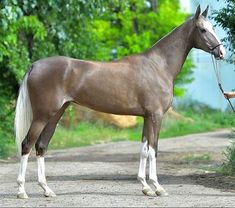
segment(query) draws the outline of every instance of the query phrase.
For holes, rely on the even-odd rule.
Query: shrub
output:
[[[222,169],[222,173],[226,175],[230,175],[235,176],[235,130],[233,130],[232,138],[232,142],[230,146],[226,149],[225,153],[224,153],[226,158],[224,163],[223,164]]]

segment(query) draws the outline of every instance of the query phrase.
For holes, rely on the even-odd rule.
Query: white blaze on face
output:
[[[218,42],[220,44],[221,44],[221,40],[219,39],[215,33],[215,32],[211,23],[207,21],[204,20],[203,23],[203,27],[209,31],[214,37]],[[218,46],[220,50],[221,57],[224,58],[225,56],[225,47],[224,49],[223,45],[219,45],[221,46]]]
[[[220,40],[215,33],[213,27],[211,23],[207,21],[203,21],[203,27],[209,31],[215,38],[219,43],[220,45],[221,43],[221,41]]]

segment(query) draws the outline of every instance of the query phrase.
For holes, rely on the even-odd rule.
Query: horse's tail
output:
[[[24,78],[21,85],[19,92],[19,95],[17,100],[15,118],[15,131],[16,143],[18,151],[19,156],[21,156],[22,148],[22,142],[27,134],[29,130],[32,120],[32,109],[30,100],[28,92],[27,82],[28,78],[28,73],[27,73]]]

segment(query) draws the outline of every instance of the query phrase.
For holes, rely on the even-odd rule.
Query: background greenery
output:
[[[117,128],[111,125],[105,124],[101,122],[82,122],[77,125],[71,125],[68,129],[60,125],[52,139],[49,148],[54,149],[58,149],[66,147],[75,147],[113,141],[129,140],[134,141],[140,141],[141,136],[142,134],[143,120],[140,116],[137,121],[137,125],[135,127],[123,129]],[[187,104],[183,104],[177,107],[176,111],[181,113],[185,118],[191,118],[190,121],[186,119],[184,120],[177,120],[171,117],[166,117],[163,122],[160,134],[161,139],[175,136],[179,136],[192,133],[196,133],[208,131],[212,131],[221,128],[226,128],[230,127],[235,124],[234,115],[228,112],[224,113],[218,110],[212,109],[205,105],[195,102],[188,102]]]
[[[45,57],[59,55],[63,55],[82,59],[105,60],[110,60],[119,58],[129,54],[138,53],[153,45],[156,41],[175,27],[182,23],[188,14],[181,13],[178,0],[128,0],[124,1],[118,0],[111,0],[107,1],[103,0],[50,0],[46,1],[42,0],[0,0],[0,96],[0,155],[7,155],[11,148],[14,142],[13,137],[13,121],[15,101],[17,96],[20,81],[32,62]],[[192,61],[188,59],[181,74],[176,82],[175,94],[178,96],[184,94],[184,89],[180,86],[193,80],[189,76],[193,66]]]
[[[224,38],[223,42],[226,43],[227,47],[230,51],[231,55],[228,60],[229,61],[233,63],[235,63],[235,55],[234,51],[235,47],[235,0],[225,0],[226,4],[226,6],[220,10],[219,11],[215,11],[213,17],[219,26],[220,26],[227,32],[227,36]]]

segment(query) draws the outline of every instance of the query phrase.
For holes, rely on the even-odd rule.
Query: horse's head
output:
[[[194,37],[194,47],[197,48],[201,49],[205,51],[213,54],[216,59],[223,59],[225,55],[225,50],[220,40],[215,33],[214,29],[212,25],[208,20],[207,18],[209,6],[208,5],[206,9],[201,15],[201,9],[199,4],[193,18],[194,25],[194,29],[193,33]]]

